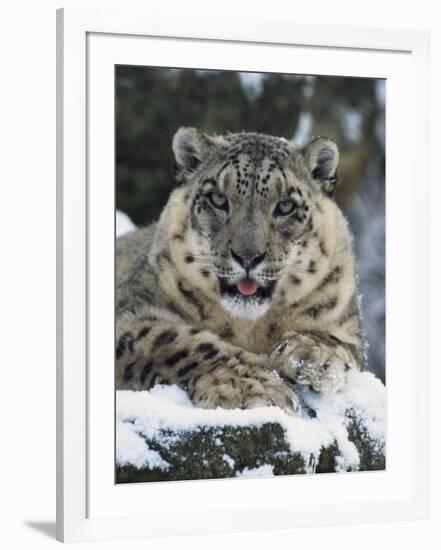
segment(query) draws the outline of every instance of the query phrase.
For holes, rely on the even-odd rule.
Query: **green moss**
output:
[[[339,450],[336,442],[327,447],[322,447],[319,458],[315,473],[330,473],[336,471],[336,458],[339,454]]]

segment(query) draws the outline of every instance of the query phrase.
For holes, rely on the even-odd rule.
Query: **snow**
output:
[[[138,468],[146,467],[151,468],[167,469],[170,465],[163,460],[158,452],[150,449],[143,438],[130,429],[130,424],[119,421],[117,423],[118,445],[116,455],[116,462],[121,465],[126,465],[130,464]]]
[[[121,211],[116,210],[116,237],[120,237],[125,234],[135,230],[136,228],[135,224],[131,220],[128,215]]]
[[[130,391],[118,391],[116,399],[117,421],[117,461],[119,465],[131,464],[138,468],[143,466],[165,468],[169,465],[157,453],[149,449],[146,440],[155,440],[165,447],[176,440],[181,432],[197,430],[202,427],[245,426],[259,427],[266,423],[276,422],[284,428],[286,440],[292,452],[301,452],[306,464],[311,464],[308,473],[313,473],[321,448],[331,445],[335,439],[340,450],[339,469],[357,469],[360,459],[355,445],[348,439],[346,410],[354,409],[368,433],[376,440],[385,441],[385,389],[382,383],[370,372],[353,372],[348,375],[348,382],[345,390],[336,394],[320,395],[304,388],[301,398],[305,404],[316,411],[316,418],[311,418],[305,413],[295,416],[290,416],[277,407],[263,407],[252,409],[199,409],[192,404],[186,392],[175,386],[157,385],[149,391],[136,392]],[[269,470],[260,468],[240,473],[236,472],[239,476],[270,475]],[[234,468],[234,460],[225,454],[224,461]]]
[[[225,462],[232,468],[234,468],[235,464],[235,462],[233,458],[229,455],[228,454],[224,454],[222,457]]]
[[[245,467],[242,471],[237,471],[235,477],[242,478],[265,477],[269,477],[274,476],[273,470],[273,466],[267,464],[254,468],[250,469]]]

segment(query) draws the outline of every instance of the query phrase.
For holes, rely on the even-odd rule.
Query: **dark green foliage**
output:
[[[357,416],[355,411],[351,410],[347,414],[348,421],[347,426],[350,441],[354,442],[358,450],[360,458],[360,470],[366,471],[369,470],[384,470],[386,465],[385,462],[385,450],[384,441],[375,441],[370,435],[366,426]]]

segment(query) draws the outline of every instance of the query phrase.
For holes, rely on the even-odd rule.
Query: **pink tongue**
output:
[[[257,290],[258,286],[256,282],[250,279],[246,278],[244,278],[238,282],[236,286],[241,294],[246,296],[250,296],[255,294]]]

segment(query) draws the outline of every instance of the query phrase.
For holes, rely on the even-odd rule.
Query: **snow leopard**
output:
[[[291,415],[299,412],[299,393],[306,387],[315,392],[336,392],[344,388],[348,373],[353,369],[363,369],[364,344],[357,293],[353,239],[347,220],[334,200],[339,154],[336,143],[327,137],[314,137],[302,148],[282,138],[251,132],[211,135],[197,128],[181,127],[174,136],[172,146],[175,162],[176,184],[157,222],[117,239],[116,250],[116,389],[147,390],[157,383],[175,384],[186,391],[195,406],[205,408],[248,408],[275,405]]]

